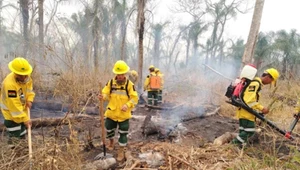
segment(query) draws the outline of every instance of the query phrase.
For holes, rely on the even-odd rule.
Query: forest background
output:
[[[144,0],[133,1],[119,0],[53,0],[49,1],[37,0],[28,0],[12,1],[0,0],[0,38],[1,76],[2,80],[8,71],[7,63],[17,56],[22,56],[30,60],[34,67],[35,90],[50,93],[56,96],[62,96],[67,100],[77,104],[82,98],[87,98],[89,94],[87,91],[98,86],[99,81],[105,83],[112,75],[111,70],[114,63],[120,59],[125,60],[131,68],[139,72],[139,80],[137,84],[139,92],[149,65],[153,64],[160,69],[167,79],[165,87],[168,93],[168,84],[173,84],[178,75],[190,75],[204,72],[207,77],[215,76],[215,72],[207,72],[207,66],[221,73],[231,81],[236,77],[239,70],[246,43],[246,38],[249,31],[254,8],[254,1],[246,0],[182,0],[166,1]],[[286,16],[290,13],[297,12],[295,8],[299,2],[290,0],[285,2],[266,0],[261,25],[263,30],[259,33],[252,62],[256,65],[259,70],[258,74],[268,67],[275,67],[281,72],[281,80],[298,80],[299,66],[299,45],[300,41],[296,23],[292,18],[297,15]],[[219,77],[212,79],[217,82],[224,77]],[[75,88],[73,84],[80,84],[81,86]]]

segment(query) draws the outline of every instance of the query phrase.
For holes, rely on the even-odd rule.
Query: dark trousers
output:
[[[114,137],[115,135],[115,131],[117,127],[118,126],[119,126],[118,131],[120,135],[119,139],[118,141],[120,146],[126,146],[128,141],[127,136],[129,129],[129,119],[122,122],[118,122],[108,118],[107,117],[105,121],[105,125],[107,132],[107,138],[109,139]]]
[[[250,137],[254,135],[255,131],[255,123],[256,122],[245,119],[239,119],[239,132],[238,136],[234,139],[233,139],[232,143],[236,144],[240,144],[247,143],[249,138]]]
[[[25,139],[26,131],[27,133],[24,123],[17,123],[13,121],[9,120],[4,120],[4,124],[6,127],[6,128],[8,135],[9,139],[8,137],[8,143],[10,144],[14,143],[20,139]]]
[[[148,95],[147,93],[148,97],[148,105],[154,105],[152,104],[157,105],[158,103],[158,96],[159,92],[157,91],[148,91]]]

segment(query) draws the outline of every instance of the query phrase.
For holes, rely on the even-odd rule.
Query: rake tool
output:
[[[29,125],[27,129],[28,133],[28,141],[29,155],[29,164],[30,162],[29,169],[31,170],[32,168],[32,146],[31,131],[31,124],[30,127]],[[30,121],[30,109],[31,108],[27,107],[28,117]]]
[[[94,159],[96,160],[99,159],[103,159],[101,160],[112,157],[112,155],[111,154],[107,154],[106,151],[106,142],[105,127],[103,105],[103,99],[100,99],[99,104],[99,111],[101,127],[101,135],[103,146],[103,153],[98,154]],[[100,82],[99,87],[100,96],[102,93],[102,86]]]

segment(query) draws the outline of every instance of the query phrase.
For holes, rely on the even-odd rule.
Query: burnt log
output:
[[[70,117],[66,115],[65,117],[53,118],[41,118],[31,119],[32,123],[32,129],[42,127],[52,126],[65,125],[69,124],[69,122],[76,121],[81,121],[83,119],[87,118],[91,119],[95,119],[94,117],[86,115],[74,116],[70,116]],[[0,124],[0,131],[3,131],[7,128],[3,125],[5,124]],[[67,121],[68,119],[72,121]]]
[[[234,139],[237,135],[237,133],[225,132],[227,133],[225,133],[214,140],[213,144],[217,146],[220,146],[226,143],[228,143]]]
[[[144,120],[142,127],[142,133],[146,136],[155,135],[153,134],[158,134],[158,139],[162,139],[169,138],[170,134],[174,131],[181,122],[191,121],[191,120],[204,118],[210,116],[217,114],[220,108],[221,107],[218,107],[213,110],[214,111],[204,113],[199,115],[200,114],[194,113],[186,113],[183,115],[182,116],[179,121],[177,120],[176,124],[171,124],[172,122],[168,121],[171,119],[167,118],[161,118],[159,121],[155,122],[151,120],[152,116],[151,115],[147,115]],[[175,136],[172,137],[176,137],[176,134]]]
[[[147,136],[151,135],[156,134],[158,133],[158,129],[154,122],[152,121],[151,120],[152,116],[151,115],[147,115],[144,120],[142,127],[142,134],[146,136]]]

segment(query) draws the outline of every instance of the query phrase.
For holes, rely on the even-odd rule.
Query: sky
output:
[[[283,29],[289,31],[292,29],[297,29],[299,34],[300,30],[300,23],[297,19],[297,16],[300,16],[300,0],[265,0],[262,18],[261,22],[260,31],[266,32],[271,31],[277,31]],[[188,18],[191,17],[187,14],[177,14],[171,13],[170,8],[175,4],[174,0],[152,0],[156,5],[152,12],[154,17],[151,20],[155,23],[163,23],[168,20],[184,23],[184,22],[188,23]],[[232,38],[242,38],[246,40],[248,36],[252,19],[253,9],[246,14],[238,14],[237,18],[228,22],[225,34],[225,36]],[[70,15],[75,12],[78,12],[78,6],[74,2],[72,3],[65,3],[59,6],[59,11],[56,15],[63,15],[65,14]],[[14,15],[10,12],[5,10],[2,11],[4,15],[12,20]],[[248,0],[249,6],[255,2],[254,0]],[[53,5],[51,1],[47,1],[49,6]],[[4,4],[12,1],[9,0],[4,0]]]
[[[261,23],[260,27],[260,31],[264,32],[273,31],[277,31],[283,29],[288,31],[292,29],[297,29],[299,34],[300,28],[300,23],[297,17],[300,16],[300,0],[265,0]],[[247,39],[249,32],[251,24],[254,9],[253,9],[246,14],[238,14],[237,18],[229,22],[227,26],[227,32],[224,34],[233,38],[240,38]],[[171,17],[175,17],[176,15],[170,13],[169,8],[174,5],[174,1],[170,0],[164,0],[159,2],[154,12],[158,19],[155,20],[158,22],[162,22],[162,21]],[[187,15],[181,14],[183,15],[177,15],[182,18],[183,23],[186,19]],[[248,0],[249,4],[254,3],[253,0]]]

